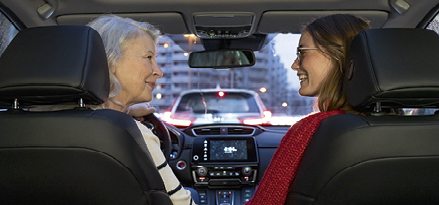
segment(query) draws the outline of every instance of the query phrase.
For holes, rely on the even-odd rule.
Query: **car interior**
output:
[[[194,89],[190,81],[167,85],[168,80],[180,81],[176,74],[182,70],[195,78],[213,70],[233,77],[211,82],[212,89],[219,85],[233,85],[227,89],[240,89],[240,74],[246,73],[261,82],[245,89],[253,89],[275,116],[287,111],[287,107],[273,107],[271,103],[289,92],[286,74],[295,58],[297,42],[290,40],[283,42],[294,55],[276,53],[273,47],[275,36],[293,34],[299,36],[302,28],[316,18],[332,14],[345,13],[361,16],[369,21],[372,29],[363,31],[354,39],[348,58],[347,76],[344,82],[348,103],[365,114],[334,115],[323,120],[306,149],[295,179],[290,186],[286,204],[436,204],[439,199],[436,192],[439,183],[438,118],[435,110],[439,109],[438,89],[439,17],[439,0],[341,0],[337,1],[317,0],[310,1],[288,0],[197,1],[193,0],[19,0],[0,0],[0,103],[2,110],[0,114],[0,200],[6,204],[172,204],[158,172],[132,116],[108,109],[88,109],[84,105],[97,106],[107,100],[109,91],[108,67],[105,53],[99,33],[84,25],[102,14],[112,14],[150,23],[160,29],[162,38],[169,38],[185,54],[183,59],[167,62],[165,56],[160,64],[165,76],[160,82],[171,89],[166,101],[157,97],[150,104],[156,106],[156,113],[145,117],[145,123],[160,139],[165,157],[182,186],[196,189],[199,205],[233,205],[244,204],[251,199],[274,153],[291,125],[258,125],[219,123],[177,127],[159,120],[161,115],[183,91]],[[29,112],[29,107],[61,104],[76,107],[65,110]],[[241,53],[233,58],[245,58],[243,62],[220,60],[213,64],[205,59],[232,53]],[[272,69],[262,58],[271,54],[267,61],[273,61],[283,56],[289,59],[289,63]],[[282,70],[281,77],[264,76],[260,69],[271,71]],[[158,52],[168,49],[167,43],[158,42]],[[404,114],[389,114],[388,110],[399,110]],[[269,92],[258,91],[261,86],[267,87]],[[267,82],[259,80],[260,75],[266,77]],[[313,112],[306,110],[301,118]],[[288,106],[300,101],[288,101]],[[184,90],[176,86],[184,83]]]

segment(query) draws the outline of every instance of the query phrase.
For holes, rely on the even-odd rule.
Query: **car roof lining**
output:
[[[261,20],[258,27],[258,32],[263,34],[276,33],[300,33],[303,26],[305,26],[314,20],[320,17],[329,15],[334,14],[346,13],[351,14],[362,17],[369,21],[372,28],[378,28],[382,27],[388,18],[388,12],[384,11],[340,11],[335,11],[270,11],[266,12],[262,15]],[[273,24],[273,22],[281,22],[277,24]]]
[[[92,19],[102,14],[107,14],[111,13],[141,21],[147,21],[159,28],[163,34],[176,35],[188,33],[195,33],[194,14],[204,11],[202,13],[235,13],[250,12],[254,14],[253,25],[251,29],[249,39],[223,40],[219,39],[207,39],[201,43],[209,50],[233,48],[248,48],[256,51],[267,42],[265,37],[255,39],[255,35],[265,36],[270,33],[300,33],[303,26],[318,17],[335,13],[349,13],[362,16],[369,20],[373,28],[381,27],[386,28],[413,28],[418,26],[426,19],[420,13],[425,14],[438,4],[438,1],[404,0],[379,0],[375,1],[353,0],[339,0],[335,1],[319,0],[306,1],[298,0],[226,0],[216,1],[214,6],[209,2],[194,0],[177,1],[173,0],[127,0],[123,1],[109,0],[78,0],[74,1],[62,0],[25,0],[21,1],[9,0],[1,0],[5,7],[14,11],[16,16],[21,20],[26,27],[57,25],[85,25]],[[38,10],[41,6],[49,4],[55,8],[53,13],[46,19],[38,15]],[[409,8],[401,13],[393,4],[402,1],[408,4]],[[261,41],[255,43],[256,39]],[[190,49],[182,49],[190,51]]]
[[[176,12],[165,12],[161,13],[119,13],[116,15],[123,17],[128,17],[138,21],[144,21],[148,22],[153,25],[157,28],[163,33],[176,35],[177,34],[184,34],[188,32],[187,28],[186,28],[184,20],[181,14]],[[85,25],[92,20],[98,17],[103,14],[75,14],[71,15],[61,15],[56,17],[56,22],[57,20],[58,25]]]
[[[273,30],[284,30],[285,24],[291,24],[290,22],[282,21],[273,18],[274,22],[267,29],[266,23],[271,19],[264,19],[273,13],[281,12],[309,12],[310,15],[319,12],[338,12],[347,11],[372,13],[375,12],[387,12],[389,17],[383,27],[414,27],[422,20],[423,16],[419,17],[419,13],[426,13],[439,3],[435,1],[405,0],[411,7],[405,12],[400,14],[392,7],[391,2],[396,1],[380,0],[375,1],[353,0],[340,0],[336,1],[318,0],[307,1],[297,0],[244,0],[240,1],[232,0],[226,0],[216,1],[214,7],[211,6],[211,2],[206,2],[195,0],[176,1],[174,0],[127,0],[120,2],[112,0],[103,1],[101,0],[77,0],[73,1],[63,0],[28,0],[24,1],[6,0],[1,1],[7,7],[14,11],[27,27],[31,27],[49,25],[56,25],[59,17],[63,16],[63,22],[66,17],[79,18],[73,15],[84,15],[88,14],[97,15],[108,13],[122,14],[126,15],[130,14],[137,15],[141,14],[149,17],[150,14],[164,13],[166,14],[175,13],[180,14],[182,19],[178,21],[183,20],[188,33],[194,33],[194,23],[193,14],[201,11],[206,12],[251,12],[255,14],[255,24],[261,23],[263,27],[259,29],[255,27],[253,32],[257,31],[266,32]],[[56,8],[52,15],[47,19],[39,18],[37,9],[43,5],[52,2]],[[165,18],[162,20],[153,20],[164,25],[176,25],[175,18]],[[175,31],[167,26],[164,29],[174,33],[180,33],[182,30]]]

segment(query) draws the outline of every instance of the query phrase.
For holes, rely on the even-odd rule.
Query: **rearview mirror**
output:
[[[255,65],[255,56],[252,50],[214,50],[212,51],[194,52],[190,54],[188,63],[190,68],[226,68],[243,67],[247,67]]]

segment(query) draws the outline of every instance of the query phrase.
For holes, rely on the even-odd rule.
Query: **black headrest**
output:
[[[0,103],[6,105],[11,105],[17,98],[20,105],[39,104],[56,104],[68,102],[77,103],[81,97],[86,104],[102,104],[108,97],[110,87],[109,82],[109,73],[106,55],[102,40],[99,34],[91,28],[86,26],[51,26],[49,27],[42,27],[30,28],[19,32],[9,45],[3,54],[0,58]]]
[[[409,107],[417,108],[424,107],[437,107],[439,104],[439,37],[434,31],[423,29],[390,28],[388,29],[375,29],[365,30],[359,33],[353,41],[348,56],[347,70],[344,85],[349,104],[356,109],[367,109],[374,106],[379,101],[383,107],[396,107],[394,108]]]

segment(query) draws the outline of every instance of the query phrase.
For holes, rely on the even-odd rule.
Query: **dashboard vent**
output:
[[[205,128],[193,129],[193,132],[197,135],[220,135],[220,127],[216,127],[214,128]]]
[[[223,126],[219,125],[217,126],[212,126],[200,127],[191,129],[193,135],[195,136],[208,135],[225,136],[229,135],[234,136],[251,136],[256,133],[256,128],[247,126]]]
[[[255,129],[253,128],[236,127],[229,127],[228,130],[228,135],[249,135],[253,133]]]

